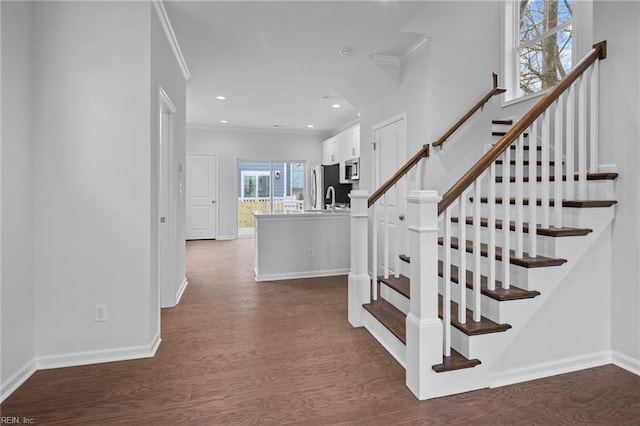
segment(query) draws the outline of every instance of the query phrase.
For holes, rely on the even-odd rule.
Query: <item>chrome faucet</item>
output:
[[[330,208],[333,210],[335,210],[335,190],[333,186],[329,186],[327,189],[326,196],[325,194],[325,199],[327,199],[331,198],[331,202]],[[331,197],[330,196],[331,193]]]

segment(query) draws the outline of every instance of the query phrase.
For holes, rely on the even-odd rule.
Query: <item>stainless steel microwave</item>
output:
[[[359,163],[359,158],[354,159],[345,161],[345,178],[350,181],[359,180],[359,174],[360,170]]]

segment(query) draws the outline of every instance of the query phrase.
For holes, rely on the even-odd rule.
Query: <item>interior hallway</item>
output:
[[[162,311],[162,342],[155,358],[51,370],[37,372],[2,405],[2,416],[32,417],[37,425],[151,425],[300,424],[329,425],[338,424],[387,425],[409,423],[442,425],[465,424],[484,425],[507,424],[640,424],[640,378],[612,365],[501,388],[484,390],[422,402],[417,401],[404,385],[404,371],[365,329],[352,329],[347,320],[347,278],[341,277],[256,283],[253,276],[253,239],[242,239],[234,241],[193,241],[187,243],[187,274],[189,285],[179,305]]]

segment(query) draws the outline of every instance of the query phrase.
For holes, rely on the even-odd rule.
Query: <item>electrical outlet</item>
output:
[[[94,306],[96,307],[94,312],[95,316],[95,321],[98,322],[106,321],[107,319],[107,305],[105,304],[98,304]]]
[[[308,255],[309,257],[313,257],[314,255],[314,250],[313,248],[309,248],[308,251]]]

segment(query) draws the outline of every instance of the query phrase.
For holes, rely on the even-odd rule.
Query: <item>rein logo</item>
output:
[[[27,417],[9,416],[4,416],[0,417],[0,424],[35,424],[35,422],[34,418]]]

